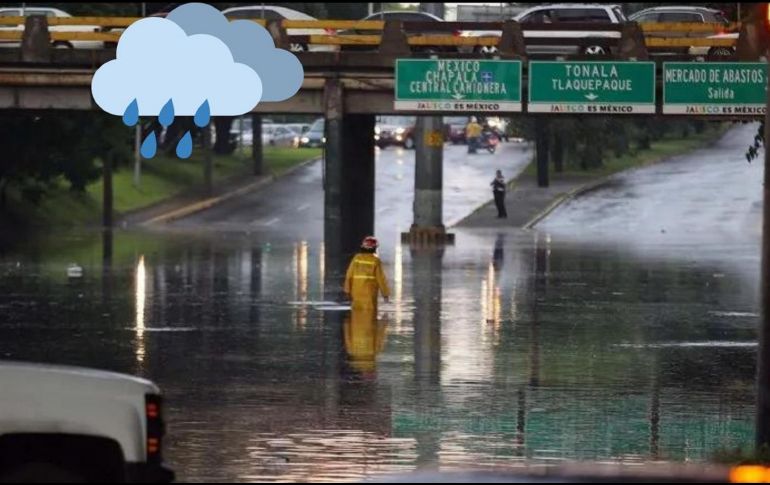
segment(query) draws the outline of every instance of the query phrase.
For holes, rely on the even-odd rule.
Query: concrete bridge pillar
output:
[[[544,188],[549,186],[549,136],[550,124],[549,120],[540,115],[535,118],[535,127],[537,171],[537,176],[538,186]]]
[[[358,248],[363,238],[374,233],[375,170],[374,159],[374,115],[353,115],[345,113],[343,103],[343,88],[337,79],[331,79],[326,83],[325,94],[326,137],[324,163],[324,229],[326,278],[325,287],[330,297],[338,297],[347,264]]]
[[[51,62],[51,41],[46,17],[42,15],[34,15],[26,18],[25,23],[21,46],[21,58],[22,62],[37,63],[47,63]]]
[[[253,175],[258,176],[263,175],[263,157],[262,134],[262,118],[259,114],[252,113],[252,151]]]
[[[444,243],[453,241],[453,235],[447,234],[443,222],[443,154],[444,144],[443,121],[442,116],[419,116],[415,131],[415,145],[416,149],[415,164],[415,187],[413,209],[414,219],[409,233],[402,234],[402,240],[417,243]]]

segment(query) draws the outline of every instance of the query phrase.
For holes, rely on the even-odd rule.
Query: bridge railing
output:
[[[298,20],[266,21],[262,19],[248,19],[268,27],[275,38],[282,39],[284,43],[307,46],[380,46],[387,35],[386,21],[320,20]],[[408,46],[473,48],[499,45],[505,26],[504,22],[395,22],[399,33]],[[740,24],[652,23],[630,24],[639,26],[646,48],[736,47],[738,36],[713,38],[709,36],[740,29]],[[526,45],[545,45],[571,43],[576,44],[587,43],[611,46],[617,43],[621,33],[629,24],[598,24],[594,23],[561,25],[557,24],[515,24]],[[135,17],[65,17],[46,19],[51,42],[95,41],[104,42],[106,47],[117,43],[124,29],[141,18]],[[26,17],[0,17],[0,43],[21,42],[25,34]],[[573,32],[586,32],[577,38]],[[615,36],[605,35],[617,31]],[[542,32],[553,32],[543,36]]]

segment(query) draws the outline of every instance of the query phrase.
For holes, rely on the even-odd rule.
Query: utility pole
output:
[[[770,90],[766,90],[767,94],[766,103],[766,112],[764,122],[764,151],[763,220],[761,259],[761,279],[760,290],[761,316],[759,324],[757,364],[757,410],[755,444],[757,454],[767,451],[770,446],[770,276],[770,145]],[[767,25],[765,20],[767,13],[768,4],[761,4],[753,13],[753,20],[756,32],[760,32],[763,38],[766,34]],[[770,50],[766,49],[764,54],[766,58],[770,58]]]
[[[763,223],[761,281],[761,316],[759,332],[759,343],[757,367],[757,410],[756,443],[757,451],[766,446],[770,445],[770,370],[768,366],[770,347],[770,148],[767,144],[770,140],[770,90],[768,90],[766,103],[767,107],[764,129],[765,144],[763,198]]]
[[[134,170],[133,185],[137,188],[139,188],[141,183],[141,152],[140,154],[142,132],[141,123],[137,123],[135,127],[134,154]]]
[[[103,211],[102,216],[103,228],[112,228],[113,222],[113,151],[108,149],[106,153],[103,156],[103,171],[102,175],[103,179]]]

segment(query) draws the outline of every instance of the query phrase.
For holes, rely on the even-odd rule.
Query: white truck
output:
[[[82,482],[167,483],[174,480],[174,473],[162,463],[162,440],[165,433],[159,388],[149,381],[126,375],[89,369],[5,361],[0,360],[0,483],[39,482]]]

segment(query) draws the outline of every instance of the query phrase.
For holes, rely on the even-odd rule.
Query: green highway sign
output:
[[[666,62],[663,66],[663,114],[714,115],[731,115],[735,114],[764,115],[767,95],[767,63],[753,62],[711,62],[705,63],[683,62]]]
[[[528,112],[538,113],[591,114],[600,114],[655,113],[655,62],[614,61],[530,61],[529,66],[529,97]]]
[[[397,59],[396,64],[395,109],[414,111],[503,112],[520,112],[522,108],[522,70],[521,61],[502,60],[418,59]]]

